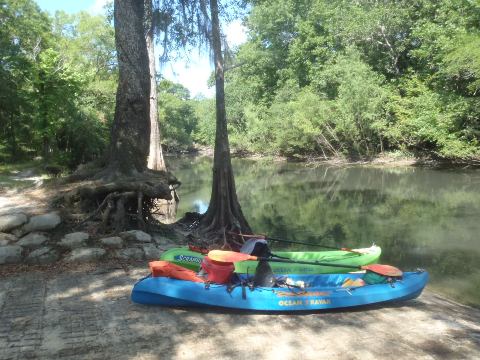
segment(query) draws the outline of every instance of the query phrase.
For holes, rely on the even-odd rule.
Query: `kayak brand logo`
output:
[[[296,296],[300,297],[323,296],[327,296],[331,294],[331,292],[329,291],[323,291],[303,292],[299,292],[297,293],[293,292],[277,291],[275,292],[278,298],[279,297],[296,297]]]
[[[314,274],[318,273],[318,265],[307,267],[300,266],[282,267],[274,265],[273,269],[276,274],[290,274],[294,273],[307,274]]]
[[[202,261],[202,258],[197,257],[193,256],[183,255],[176,255],[178,256],[174,256],[174,260],[179,261],[202,264],[201,263]]]
[[[303,300],[280,300],[278,303],[279,306],[300,306],[319,305],[324,305],[331,304],[331,300],[329,299],[307,299]]]

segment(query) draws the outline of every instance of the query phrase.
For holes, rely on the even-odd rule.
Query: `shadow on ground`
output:
[[[307,313],[271,314],[210,309],[171,309],[133,304],[129,298],[133,282],[147,274],[143,264],[123,268],[106,265],[62,272],[40,271],[8,275],[0,280],[0,359],[241,359],[254,357],[260,359],[388,359],[394,353],[396,359],[475,359],[480,352],[480,311],[447,300],[427,291],[417,300],[382,307],[376,306],[354,310]]]

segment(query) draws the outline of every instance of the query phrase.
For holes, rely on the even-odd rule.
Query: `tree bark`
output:
[[[145,0],[114,0],[115,37],[119,74],[114,120],[111,132],[111,143],[106,157],[107,165],[92,177],[103,181],[69,192],[64,198],[66,203],[79,208],[83,211],[94,211],[86,219],[96,219],[102,211],[102,232],[112,229],[118,232],[133,224],[131,220],[136,218],[135,226],[144,228],[152,220],[151,211],[153,203],[158,199],[172,200],[172,195],[169,186],[179,182],[172,180],[170,173],[147,170],[147,159],[149,154],[150,134],[150,100],[151,82],[145,30]]]
[[[231,161],[228,136],[225,106],[224,77],[224,64],[221,46],[220,29],[217,0],[210,0],[210,6],[212,25],[212,46],[214,54],[215,70],[216,98],[216,131],[213,172],[213,180],[211,198],[209,206],[207,211],[203,217],[200,224],[200,230],[207,232],[225,233],[231,231],[248,233],[252,232],[243,214],[237,197]]]
[[[40,122],[42,141],[42,154],[44,163],[48,163],[50,156],[50,139],[48,133],[48,109],[45,103],[46,95],[46,83],[46,77],[45,73],[42,69],[38,74],[39,80],[39,108]]]
[[[161,144],[161,138],[158,120],[157,97],[156,66],[155,68],[154,34],[153,13],[152,4],[152,0],[145,0],[145,9],[146,43],[148,55],[150,82],[150,95],[149,99],[150,103],[150,110],[149,114],[150,118],[150,142],[147,168],[154,170],[166,170]]]
[[[144,1],[128,0],[114,0],[115,39],[119,71],[119,79],[117,91],[114,120],[111,132],[111,140],[107,172],[110,177],[118,175],[135,175],[146,170],[150,136],[149,102],[150,84],[147,47],[144,32]]]
[[[16,139],[15,129],[14,122],[14,114],[12,113],[10,114],[9,129],[9,135],[10,145],[11,157],[13,160],[17,160],[18,151],[18,147]]]

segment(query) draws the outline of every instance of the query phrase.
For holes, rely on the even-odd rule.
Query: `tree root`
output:
[[[182,232],[188,232],[188,240],[191,244],[208,249],[218,249],[239,251],[246,239],[242,236],[242,230],[237,226],[222,226],[218,231],[215,227],[219,224],[215,221],[207,228],[200,225],[205,215],[197,213],[186,213],[184,218],[181,219],[175,224],[182,229]]]
[[[62,205],[72,212],[87,214],[84,219],[76,225],[77,228],[89,222],[98,222],[98,230],[102,233],[118,233],[130,227],[147,231],[150,225],[160,225],[153,215],[155,201],[162,200],[172,202],[176,194],[173,190],[181,184],[167,172],[149,171],[134,177],[123,177],[110,182],[94,181],[78,186],[57,198],[56,202]]]

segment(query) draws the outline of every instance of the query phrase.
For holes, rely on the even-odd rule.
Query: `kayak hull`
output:
[[[291,252],[283,251],[275,252],[276,255],[299,261],[331,262],[332,264],[354,266],[359,266],[371,264],[377,262],[381,254],[381,248],[377,246],[373,246],[368,248],[358,249],[359,253],[337,250],[339,251],[301,252]],[[338,267],[318,265],[310,265],[291,263],[281,263],[269,262],[270,266],[275,274],[283,275],[290,274],[315,274],[342,273],[351,272],[353,268],[347,267]],[[160,259],[182,266],[197,272],[204,257],[201,253],[190,251],[187,247],[169,249],[162,254]],[[235,263],[235,272],[242,274],[254,274],[257,266],[259,262],[253,261],[244,261]]]
[[[214,307],[253,311],[312,311],[345,308],[408,300],[418,297],[421,293],[428,281],[428,273],[423,271],[404,273],[403,279],[393,283],[369,285],[353,288],[345,288],[341,286],[347,278],[354,279],[361,277],[361,273],[349,274],[287,275],[294,281],[302,281],[310,286],[301,291],[297,288],[269,288],[259,287],[252,290],[238,286],[228,292],[226,285],[211,284],[207,289],[204,284],[162,277],[148,277],[141,280],[134,285],[131,297],[133,302],[148,305],[156,305],[170,307]]]

